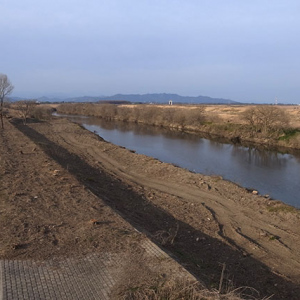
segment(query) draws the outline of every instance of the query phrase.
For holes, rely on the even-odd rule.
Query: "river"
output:
[[[219,175],[246,188],[252,188],[259,191],[261,195],[270,195],[272,199],[280,200],[295,207],[300,208],[300,150],[297,155],[285,154],[269,151],[255,149],[227,143],[223,143],[202,138],[197,135],[166,129],[159,128],[152,126],[139,125],[130,123],[105,121],[99,118],[78,116],[65,116],[73,122],[79,123],[89,130],[96,133],[104,139],[112,143],[158,159],[161,161],[171,163],[198,173],[209,175]]]

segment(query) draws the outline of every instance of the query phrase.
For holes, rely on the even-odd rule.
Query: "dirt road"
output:
[[[260,291],[262,296],[274,295],[274,299],[299,299],[300,291],[300,246],[299,211],[283,204],[252,193],[218,177],[202,176],[157,160],[108,143],[77,125],[62,119],[57,119],[50,122],[31,122],[26,127],[17,120],[12,120],[1,133],[0,190],[2,200],[0,205],[1,217],[0,254],[2,258],[45,258],[55,255],[73,256],[113,248],[135,249],[142,236],[131,228],[130,224],[168,251],[183,265],[200,279],[212,287],[217,287],[222,269],[225,263],[225,282],[228,287],[250,286]],[[90,222],[95,222],[101,226],[91,226]]]

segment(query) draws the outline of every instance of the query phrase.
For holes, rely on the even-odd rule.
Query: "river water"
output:
[[[161,161],[171,163],[198,173],[209,175],[219,175],[226,179],[236,183],[244,187],[258,190],[260,194],[266,195],[270,195],[272,199],[277,199],[294,206],[300,208],[300,150],[296,155],[286,154],[235,145],[227,143],[222,143],[199,137],[197,135],[149,126],[120,122],[110,122],[97,118],[92,117],[66,116],[70,120],[81,124],[87,129],[96,133],[107,141],[134,150],[138,153],[157,158]]]

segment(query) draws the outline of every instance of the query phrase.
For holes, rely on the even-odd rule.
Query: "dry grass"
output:
[[[170,300],[187,299],[192,300],[229,300],[258,299],[258,293],[256,290],[246,287],[236,289],[222,294],[215,290],[209,290],[205,288],[198,282],[193,282],[182,279],[174,280],[165,281],[161,280],[151,284],[145,284],[138,286],[124,288],[119,294],[118,299],[127,300],[163,300],[161,299]],[[265,300],[271,298],[264,298]]]
[[[189,276],[188,273],[184,274],[175,269],[169,265],[168,259],[164,260],[157,257],[149,257],[145,251],[135,251],[134,255],[127,253],[122,261],[126,262],[124,266],[125,273],[121,272],[118,277],[118,282],[113,291],[112,299],[125,300],[203,300],[255,300],[260,299],[258,290],[248,287],[233,288],[232,286],[223,286],[223,273],[226,267],[224,263],[222,272],[220,275],[219,289],[209,289],[202,283],[196,280],[193,276]],[[270,298],[264,298],[265,300]]]
[[[279,213],[277,212],[288,213],[292,213],[296,214],[299,213],[299,209],[296,208],[285,204],[283,203],[279,203],[279,204],[271,206],[268,206],[267,209],[270,212]]]
[[[165,230],[161,230],[157,231],[154,237],[159,243],[163,245],[170,244],[172,245],[173,244],[178,232],[179,228],[179,224],[177,224],[176,228],[171,228],[167,231]]]

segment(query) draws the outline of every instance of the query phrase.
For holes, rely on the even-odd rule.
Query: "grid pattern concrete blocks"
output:
[[[60,299],[80,300],[85,299],[89,300],[96,299],[109,299],[110,292],[115,283],[109,272],[111,264],[107,257],[100,257],[96,255],[91,255],[84,258],[78,259],[54,260],[43,262],[8,260],[1,261],[1,271],[2,277],[0,283],[0,290],[2,293],[0,300],[39,300],[43,299],[47,300]]]
[[[21,260],[0,260],[0,300],[97,300],[108,300],[113,289],[117,285],[120,274],[126,274],[127,270],[126,266],[128,257],[121,254],[103,253],[94,253],[83,257],[59,259],[58,258],[45,261]],[[148,239],[145,239],[141,245],[145,251],[144,263],[151,269],[156,272],[160,272],[168,270],[168,274],[173,274],[174,278],[183,278],[191,280],[197,280],[193,276],[158,246]]]

